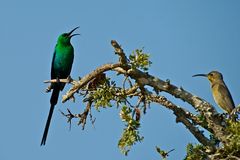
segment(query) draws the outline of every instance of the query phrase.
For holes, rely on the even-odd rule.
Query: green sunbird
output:
[[[80,34],[72,34],[75,30],[79,28],[80,27],[76,27],[68,33],[64,33],[59,36],[55,48],[52,60],[51,73],[51,79],[63,79],[67,78],[70,74],[73,62],[74,56],[74,49],[70,42],[71,38],[75,36]],[[59,92],[63,90],[65,83],[58,82],[56,83],[52,83],[50,87],[53,90],[52,93],[50,101],[51,106],[49,112],[49,113],[45,127],[44,133],[42,138],[41,145],[45,145],[50,124],[54,108],[57,103],[59,95]]]

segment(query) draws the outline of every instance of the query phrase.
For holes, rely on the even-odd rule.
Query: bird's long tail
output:
[[[49,128],[51,120],[53,114],[54,108],[57,103],[59,95],[60,90],[59,87],[54,87],[50,101],[51,105],[49,112],[49,113],[45,127],[44,132],[41,143],[41,145],[45,145],[47,138]]]

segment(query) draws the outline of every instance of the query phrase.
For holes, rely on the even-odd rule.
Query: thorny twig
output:
[[[67,108],[68,114],[63,113],[65,112],[60,111],[62,114],[63,115],[68,118],[67,122],[70,123],[69,131],[70,129],[71,131],[71,120],[74,118],[78,118],[79,120],[78,125],[82,124],[82,129],[84,130],[86,123],[87,118],[88,114],[90,116],[90,120],[93,126],[94,126],[95,118],[93,120],[93,117],[91,113],[91,106],[92,102],[90,100],[87,104],[87,105],[83,113],[77,114],[72,114],[70,110],[68,109]]]

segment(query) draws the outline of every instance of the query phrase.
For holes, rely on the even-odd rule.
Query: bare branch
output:
[[[81,114],[79,114],[80,119],[78,123],[78,125],[82,124],[82,129],[84,130],[86,123],[87,117],[91,109],[91,105],[92,103],[90,100],[87,104],[87,105],[83,113]],[[93,122],[92,123],[93,125]]]
[[[201,131],[193,124],[185,117],[187,117],[186,115],[190,116],[189,115],[188,112],[184,111],[182,108],[177,106],[173,103],[163,96],[156,96],[152,94],[147,97],[152,101],[158,103],[173,111],[173,112],[176,116],[176,122],[180,122],[184,124],[191,133],[195,136],[198,141],[204,145],[210,147],[213,151],[214,147],[212,143],[211,143],[209,139],[204,136],[202,131]],[[191,120],[193,120],[193,121],[197,119],[197,117],[194,117],[192,114],[191,116]]]
[[[71,121],[73,118],[77,118],[77,115],[72,114],[70,110],[67,108],[68,114],[66,114],[60,110],[59,110],[63,116],[67,117],[68,118],[67,123],[69,123],[69,130],[71,130]]]
[[[82,124],[82,129],[84,130],[86,124],[87,118],[89,114],[89,113],[91,110],[91,106],[92,102],[90,101],[88,101],[88,102],[85,109],[83,113],[75,114],[74,114],[68,109],[67,108],[68,114],[66,114],[60,110],[59,110],[63,116],[67,117],[68,118],[67,123],[70,123],[70,128],[69,128],[71,131],[71,122],[73,118],[78,118],[79,120],[78,125]],[[90,112],[90,119],[93,125],[95,121],[95,118],[93,121],[92,116]]]
[[[119,62],[124,65],[127,65],[127,59],[126,55],[121,47],[115,40],[111,40],[111,43],[115,50],[115,53],[119,55]]]

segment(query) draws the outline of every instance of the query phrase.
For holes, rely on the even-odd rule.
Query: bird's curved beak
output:
[[[192,77],[203,76],[203,77],[207,77],[207,74],[195,74],[197,75],[193,75]]]
[[[75,30],[79,28],[79,26],[75,28],[68,33],[69,38],[74,37],[72,36],[81,35],[79,34],[72,34]]]

